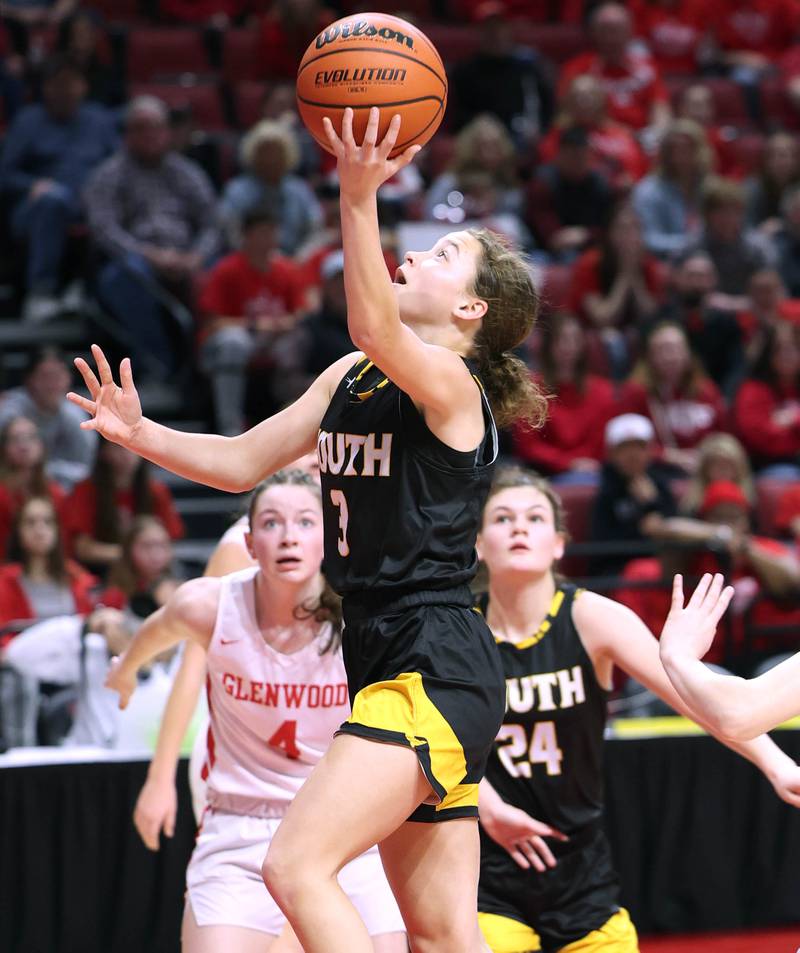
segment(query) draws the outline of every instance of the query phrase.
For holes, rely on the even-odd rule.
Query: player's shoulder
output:
[[[224,578],[203,576],[183,582],[174,592],[167,603],[168,615],[193,628],[205,628],[213,624],[216,618]]]
[[[358,363],[367,359],[365,354],[361,351],[357,350],[348,353],[335,361],[322,372],[317,380],[323,384],[327,390],[330,397],[332,397],[345,375]]]

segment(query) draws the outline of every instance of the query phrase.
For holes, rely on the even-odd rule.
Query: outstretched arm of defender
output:
[[[218,579],[203,577],[183,583],[163,606],[146,619],[122,656],[114,662],[106,681],[106,687],[118,692],[120,697],[119,708],[125,708],[136,686],[136,679],[139,669],[157,656],[184,639],[191,639],[206,650],[212,635],[217,613],[220,583]]]
[[[315,448],[319,426],[334,390],[354,361],[353,354],[340,359],[323,372],[305,393],[290,406],[244,433],[232,438],[207,434],[188,433],[167,428],[143,416],[134,383],[129,359],[123,359],[120,368],[120,387],[115,383],[109,363],[99,346],[93,344],[92,351],[97,367],[97,375],[81,357],[74,361],[90,393],[89,398],[73,393],[67,395],[71,401],[92,416],[81,427],[95,430],[111,441],[122,445],[151,461],[188,479],[231,492],[241,492],[250,489],[267,476]]]

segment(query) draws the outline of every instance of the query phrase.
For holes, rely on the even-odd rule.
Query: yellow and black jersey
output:
[[[529,639],[518,643],[498,642],[507,688],[507,704],[505,717],[487,766],[487,778],[505,801],[569,834],[601,820],[603,809],[603,742],[608,692],[598,684],[593,666],[572,620],[572,604],[581,593],[572,584],[559,585],[546,618]]]
[[[317,442],[322,484],[325,533],[324,575],[340,595],[380,591],[391,597],[407,592],[458,587],[471,582],[477,567],[475,543],[482,508],[487,497],[497,453],[497,432],[484,394],[485,437],[475,452],[461,452],[448,447],[431,432],[410,397],[393,384],[368,358],[361,358],[341,381],[323,418]]]

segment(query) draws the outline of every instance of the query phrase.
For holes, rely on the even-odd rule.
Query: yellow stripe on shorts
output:
[[[622,907],[600,928],[561,948],[560,953],[639,953],[638,936],[627,911]],[[512,918],[489,913],[479,913],[479,923],[485,939],[493,953],[530,953],[541,950],[540,938],[531,927]]]
[[[541,944],[538,936],[532,928],[526,924],[509,917],[488,913],[479,912],[478,916],[480,928],[488,945],[493,953],[530,953],[541,950]]]
[[[433,703],[425,691],[421,673],[400,673],[395,679],[376,682],[365,687],[356,694],[349,723],[378,730],[402,734],[411,748],[417,749],[421,765],[431,783],[446,793],[436,796],[436,810],[478,805],[478,784],[462,783],[467,771],[466,761],[462,745],[450,724]]]

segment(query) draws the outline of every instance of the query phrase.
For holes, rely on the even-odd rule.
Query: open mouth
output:
[[[406,285],[406,280],[401,268],[402,267],[398,267],[395,273],[394,279],[394,283],[399,284]]]
[[[286,568],[292,568],[300,565],[301,561],[299,557],[287,556],[277,559],[277,565]]]
[[[530,551],[530,547],[526,544],[522,543],[515,543],[509,548],[513,552],[526,552]]]

